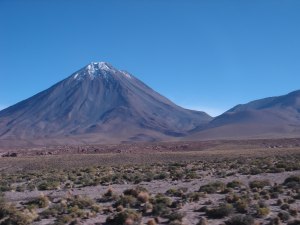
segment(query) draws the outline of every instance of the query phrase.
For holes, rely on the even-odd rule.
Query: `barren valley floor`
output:
[[[228,225],[267,224],[299,224],[300,202],[300,149],[297,138],[292,140],[226,141],[137,144],[129,144],[109,146],[114,151],[95,151],[95,149],[105,149],[104,146],[83,146],[67,150],[61,147],[52,147],[47,149],[48,154],[44,155],[39,154],[43,149],[19,150],[17,157],[0,157],[0,167],[1,173],[0,190],[2,194],[0,206],[0,224],[109,224],[116,225],[127,224],[168,224],[173,225],[224,224]],[[9,153],[6,148],[2,154]]]

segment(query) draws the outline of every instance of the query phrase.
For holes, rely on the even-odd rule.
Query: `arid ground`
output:
[[[154,224],[188,225],[221,224],[231,225],[264,224],[300,224],[300,139],[281,139],[273,140],[184,142],[165,143],[109,145],[101,146],[67,146],[43,147],[32,149],[2,149],[0,161],[0,200],[0,224],[105,224],[109,225]]]

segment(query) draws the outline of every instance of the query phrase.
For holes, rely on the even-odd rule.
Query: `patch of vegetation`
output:
[[[249,182],[250,189],[251,188],[261,188],[259,189],[266,187],[266,186],[270,186],[271,185],[269,181],[270,180],[256,180]]]
[[[140,214],[134,210],[130,210],[128,209],[123,211],[108,217],[106,221],[107,224],[112,225],[139,225],[141,222],[141,214]]]
[[[255,222],[253,217],[246,215],[237,215],[232,217],[224,223],[227,225],[253,225],[254,223]]]
[[[222,204],[217,207],[213,208],[207,210],[206,213],[209,218],[216,219],[220,219],[228,216],[232,214],[233,212],[233,206],[230,204]]]
[[[212,194],[217,192],[221,192],[224,191],[225,187],[225,184],[223,182],[217,181],[216,182],[212,182],[206,185],[200,187],[199,191],[202,192],[209,193],[207,194]]]

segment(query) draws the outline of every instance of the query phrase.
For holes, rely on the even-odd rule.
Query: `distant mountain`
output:
[[[184,135],[190,130],[209,122],[212,118],[207,113],[184,109],[176,105],[150,88],[132,75],[124,71],[119,71],[108,63],[101,62],[90,64],[64,80],[30,98],[8,108],[0,111],[0,146],[38,145],[71,144],[116,143],[130,141],[152,141],[169,140]]]
[[[212,120],[209,124],[200,126],[192,131],[191,134],[190,139],[230,139],[255,138],[300,137],[300,91],[295,91],[283,96],[267,98],[250,102],[242,105],[238,105]]]

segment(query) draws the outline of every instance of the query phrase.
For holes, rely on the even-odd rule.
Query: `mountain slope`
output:
[[[54,144],[91,143],[112,143],[126,141],[145,141],[164,140],[183,135],[188,131],[211,120],[210,116],[205,113],[183,109],[173,103],[150,88],[130,74],[116,69],[107,63],[91,63],[64,80],[28,99],[23,101],[0,112],[0,145],[18,145],[31,144],[35,145]]]
[[[193,130],[190,139],[221,139],[256,138],[299,137],[300,133],[300,91],[295,91],[283,96],[266,98],[250,102],[242,105],[238,105],[212,120],[209,124],[199,127]]]

